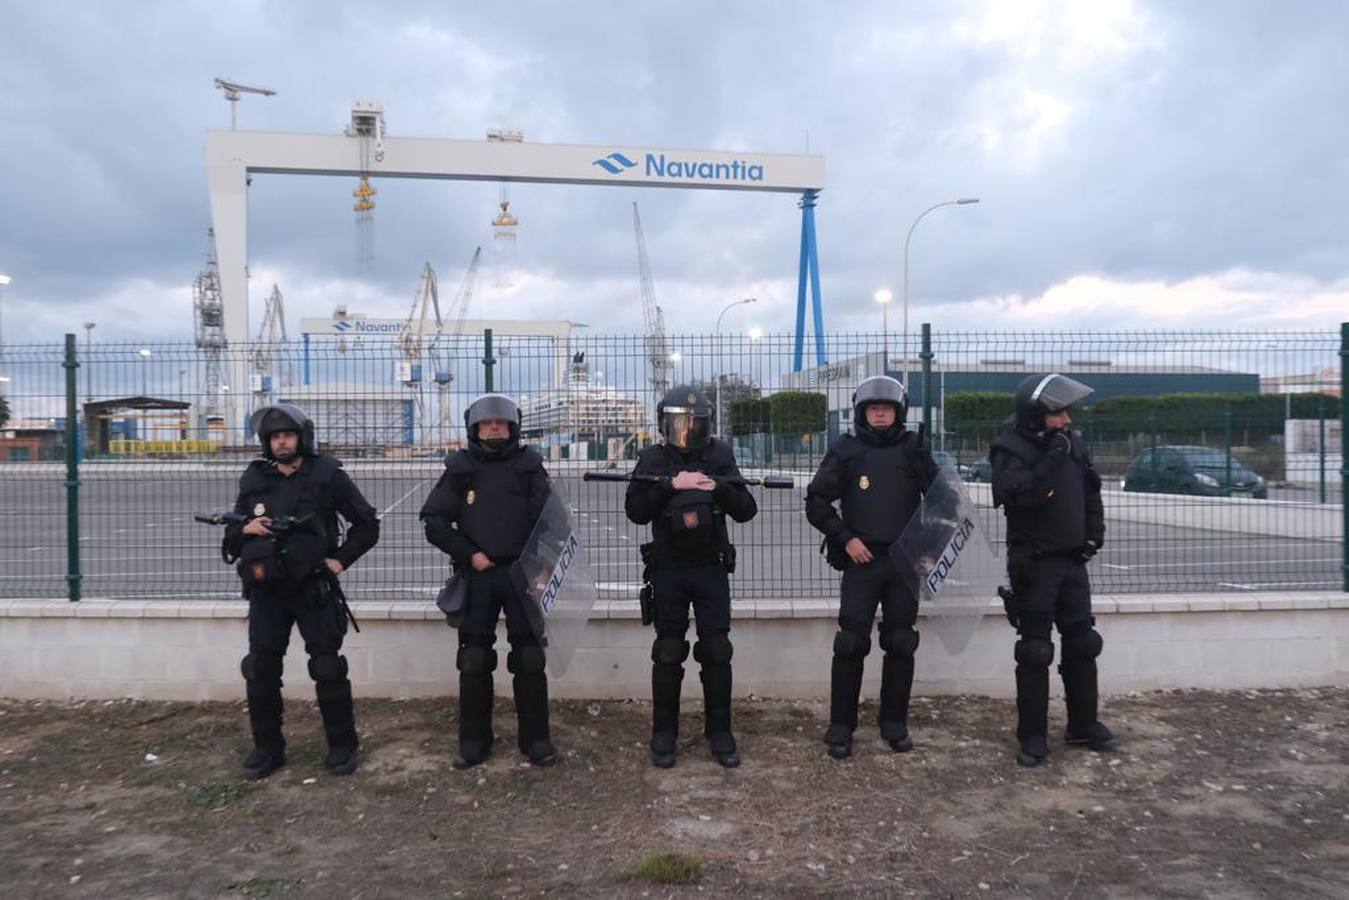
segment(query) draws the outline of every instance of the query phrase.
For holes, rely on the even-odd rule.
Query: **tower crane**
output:
[[[271,293],[265,301],[264,314],[255,343],[250,352],[253,369],[252,387],[260,407],[268,402],[268,396],[275,388],[283,386],[277,377],[278,359],[288,339],[284,319],[283,295],[275,283]]]
[[[224,91],[225,98],[230,104],[231,130],[237,130],[237,105],[241,93],[248,93],[266,96],[273,96],[277,93],[270,89],[236,83],[217,76],[214,80],[215,87]]]
[[[218,265],[214,245],[214,231],[209,229],[206,267],[196,276],[193,285],[193,299],[196,348],[200,349],[204,367],[202,413],[201,423],[206,434],[218,427],[222,427],[227,419],[222,408],[225,402],[222,357],[227,344],[224,334],[224,310],[221,295]]]
[[[670,360],[666,340],[662,308],[657,304],[649,261],[637,203],[633,202],[635,236],[637,248],[640,291],[646,331],[645,341],[648,365],[648,386],[654,398],[650,408],[654,410],[655,406],[669,389]]]

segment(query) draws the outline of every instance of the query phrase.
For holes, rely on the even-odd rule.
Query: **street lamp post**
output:
[[[882,350],[882,360],[881,375],[885,374],[888,369],[888,309],[893,298],[892,291],[883,288],[876,291],[873,296],[876,302],[882,305],[883,315]]]
[[[718,345],[717,350],[718,362],[716,414],[717,436],[720,440],[723,436],[722,411],[723,375],[720,370],[724,367],[724,354],[721,339],[720,327],[723,316],[731,309],[737,306],[757,302],[757,298],[750,297],[737,300],[725,306],[719,314],[716,321],[715,330]]]
[[[902,360],[903,384],[907,392],[909,388],[908,379],[908,346],[909,278],[909,249],[912,236],[919,222],[931,212],[945,206],[978,204],[980,198],[957,198],[959,199],[945,201],[935,204],[926,209],[914,220],[907,233],[904,250],[903,285],[903,342],[901,350]]]
[[[153,352],[149,349],[144,347],[139,349],[138,353],[143,358],[142,373],[142,397],[148,397],[148,364]]]

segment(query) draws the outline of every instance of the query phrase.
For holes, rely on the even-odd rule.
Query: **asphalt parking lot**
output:
[[[85,470],[80,491],[80,551],[84,597],[225,598],[237,595],[237,579],[219,557],[219,530],[192,522],[192,513],[229,509],[235,495],[241,465]],[[1130,502],[1129,496],[1107,500],[1107,545],[1091,568],[1098,593],[1141,593],[1335,588],[1340,584],[1341,548],[1334,536],[1312,539],[1238,533],[1153,525],[1111,518],[1111,502]],[[394,600],[432,597],[448,572],[445,556],[425,542],[417,512],[441,472],[438,461],[390,465],[360,464],[350,467],[355,481],[383,517],[381,543],[344,578],[350,596]],[[746,599],[833,597],[838,578],[819,555],[819,536],[803,518],[803,490],[753,489],[761,512],[751,524],[732,527],[740,563],[733,581],[734,595]],[[55,472],[48,476],[0,474],[0,597],[56,597],[66,595],[66,503],[63,479]],[[622,515],[622,483],[587,483],[571,472],[556,479],[573,505],[601,600],[635,599],[640,570],[637,549],[648,533]],[[984,508],[982,522],[998,548],[1003,533],[1001,513]],[[1270,506],[1271,517],[1281,514],[1278,504]]]

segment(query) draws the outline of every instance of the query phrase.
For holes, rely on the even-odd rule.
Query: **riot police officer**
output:
[[[1115,748],[1112,732],[1098,720],[1097,658],[1103,649],[1103,638],[1094,628],[1086,563],[1102,548],[1105,532],[1100,479],[1093,467],[1083,438],[1069,430],[1071,406],[1093,393],[1089,387],[1058,373],[1029,376],[1016,388],[1013,420],[990,448],[994,505],[1003,507],[1007,521],[1008,570],[1012,593],[1006,609],[1019,635],[1015,648],[1019,749],[1017,763],[1029,767],[1039,765],[1047,755],[1049,670],[1054,654],[1050,628],[1056,624],[1061,638],[1061,672],[1067,711],[1066,742],[1105,752]]]
[[[700,663],[705,705],[705,735],[713,758],[724,767],[736,767],[740,762],[731,722],[732,667],[729,576],[734,567],[734,548],[730,545],[726,516],[745,524],[757,514],[757,504],[742,481],[729,444],[711,437],[713,409],[702,392],[687,384],[669,390],[657,405],[656,415],[664,442],[643,449],[632,474],[636,476],[657,476],[657,482],[630,481],[625,500],[626,515],[635,524],[652,526],[652,542],[643,549],[649,560],[656,637],[652,646],[652,686],[653,718],[650,757],[656,767],[668,768],[675,764],[681,687],[690,646],[686,639],[691,605],[698,635],[692,656]]]
[[[853,396],[855,434],[844,434],[834,440],[806,492],[806,510],[808,521],[824,535],[826,556],[832,566],[842,570],[839,629],[834,638],[831,672],[830,722],[824,737],[830,757],[844,759],[851,755],[865,658],[871,649],[871,628],[879,604],[882,616],[878,638],[883,653],[878,723],[881,736],[895,752],[908,752],[914,745],[906,724],[919,634],[915,627],[919,603],[910,578],[903,577],[888,552],[913,516],[938,470],[932,457],[918,435],[904,427],[908,406],[906,389],[895,377],[875,376],[861,381]],[[841,515],[833,505],[841,500]]]
[[[263,778],[285,763],[285,743],[282,733],[282,667],[293,624],[304,640],[328,747],[325,766],[333,774],[351,774],[358,766],[358,741],[346,658],[340,654],[349,613],[335,579],[375,545],[380,533],[379,517],[335,458],[317,451],[313,421],[296,405],[280,404],[257,409],[249,423],[260,441],[263,457],[250,463],[241,478],[234,512],[248,521],[227,528],[224,550],[228,559],[237,559],[248,603],[249,652],[241,661],[254,744],[243,762],[248,777]],[[338,526],[338,514],[348,522],[344,538]],[[280,530],[287,517],[299,522]]]
[[[541,628],[537,610],[511,577],[511,566],[522,553],[551,491],[542,458],[535,450],[520,444],[521,413],[515,403],[501,394],[484,394],[464,411],[469,445],[446,458],[445,471],[420,511],[428,541],[449,555],[456,571],[464,573],[467,581],[467,604],[458,630],[459,710],[460,747],[453,766],[462,770],[486,761],[494,743],[492,712],[494,693],[493,673],[499,660],[494,648],[498,618],[504,610],[510,648],[505,665],[512,676],[518,724],[517,746],[533,765],[550,766],[558,757],[550,737],[545,653],[536,630]]]

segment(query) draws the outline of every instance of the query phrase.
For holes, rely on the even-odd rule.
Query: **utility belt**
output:
[[[655,607],[653,581],[654,573],[661,565],[655,542],[647,542],[638,546],[643,568],[641,575],[642,586],[639,592],[639,601],[642,625],[652,625],[655,617]],[[706,560],[693,559],[680,555],[673,559],[666,559],[665,568],[683,568],[704,565],[721,565],[728,574],[734,574],[737,562],[737,552],[734,545],[728,544],[708,556]]]

